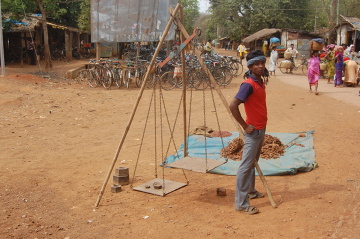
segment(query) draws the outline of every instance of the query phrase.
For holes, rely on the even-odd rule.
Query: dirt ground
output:
[[[359,159],[360,113],[358,88],[335,88],[322,79],[319,86],[320,96],[308,92],[306,76],[300,75],[283,75],[279,73],[276,78],[272,77],[267,88],[267,95],[269,118],[267,132],[298,132],[314,130],[314,146],[319,167],[310,172],[293,175],[265,177],[276,201],[282,203],[275,209],[270,205],[268,197],[251,200],[252,205],[260,208],[260,213],[252,216],[235,211],[233,206],[235,177],[215,174],[207,174],[185,171],[186,179],[182,170],[159,167],[160,159],[154,160],[154,142],[160,147],[160,134],[154,130],[153,110],[150,114],[141,153],[137,159],[146,120],[152,90],[145,90],[115,167],[128,167],[135,187],[157,177],[180,182],[189,181],[189,185],[162,197],[132,190],[129,185],[124,186],[121,193],[111,193],[112,175],[110,179],[98,208],[94,206],[131,114],[139,90],[91,88],[62,79],[46,79],[26,73],[36,72],[38,68],[6,66],[6,77],[0,78],[0,137],[1,143],[0,166],[0,238],[116,238],[125,236],[129,238],[360,238],[360,163]],[[214,105],[209,89],[204,96],[201,92],[193,92],[191,128],[204,124],[204,111],[207,125],[217,130],[216,112],[222,130],[237,131],[216,93]],[[164,94],[169,121],[173,124],[181,97],[181,90],[175,89]],[[221,90],[228,102],[234,97],[242,80],[238,78]],[[180,114],[174,133],[177,148],[182,141],[182,115]],[[80,63],[56,63],[55,71],[62,73]],[[220,197],[215,194],[218,187],[227,189],[227,196]],[[256,176],[257,189],[265,193],[261,180]],[[164,134],[166,148],[169,134]],[[157,154],[162,155],[159,147]],[[234,54],[231,50],[226,54]]]

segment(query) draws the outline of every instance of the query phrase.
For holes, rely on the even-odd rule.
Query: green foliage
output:
[[[90,9],[90,0],[86,0],[88,1],[83,1],[80,5],[80,13],[79,13],[77,21],[78,25],[79,28],[84,31],[90,33],[91,28]]]
[[[260,30],[264,28],[289,28],[305,30],[311,30],[313,9],[310,8],[310,0],[221,0],[210,0],[211,4],[213,23],[219,25],[223,29],[220,31],[222,37],[226,36],[235,39],[239,39],[244,36]]]
[[[178,1],[181,5],[182,4],[184,12],[184,24],[185,28],[189,34],[191,34],[194,28],[194,24],[196,19],[200,16],[199,9],[199,5],[198,0],[180,0]]]

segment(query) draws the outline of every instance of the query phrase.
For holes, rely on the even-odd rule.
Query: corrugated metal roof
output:
[[[270,29],[266,28],[265,28],[247,37],[242,40],[243,42],[248,43],[261,38],[271,35],[277,32],[281,32],[282,31],[281,29],[271,28]]]
[[[354,30],[360,31],[360,18],[354,17],[346,17],[342,15],[340,15],[342,18],[352,26]]]

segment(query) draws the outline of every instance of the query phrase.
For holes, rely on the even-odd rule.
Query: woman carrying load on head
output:
[[[308,79],[310,90],[311,93],[312,91],[312,86],[315,86],[315,94],[318,95],[317,88],[318,90],[318,81],[320,77],[320,61],[318,55],[319,57],[319,52],[315,50],[311,52],[311,57],[309,61],[308,75]]]
[[[327,46],[327,50],[328,50],[326,57],[327,73],[328,80],[328,84],[330,84],[331,79],[333,79],[335,74],[335,63],[336,57],[335,59],[335,54],[334,50],[335,46],[334,44],[331,44]]]

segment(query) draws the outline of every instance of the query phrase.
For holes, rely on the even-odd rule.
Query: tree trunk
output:
[[[41,20],[43,29],[44,39],[44,48],[45,66],[46,69],[51,68],[52,68],[52,63],[51,59],[49,43],[48,32],[46,17],[46,13],[44,9],[42,0],[37,0],[38,5],[42,15],[42,19]]]

